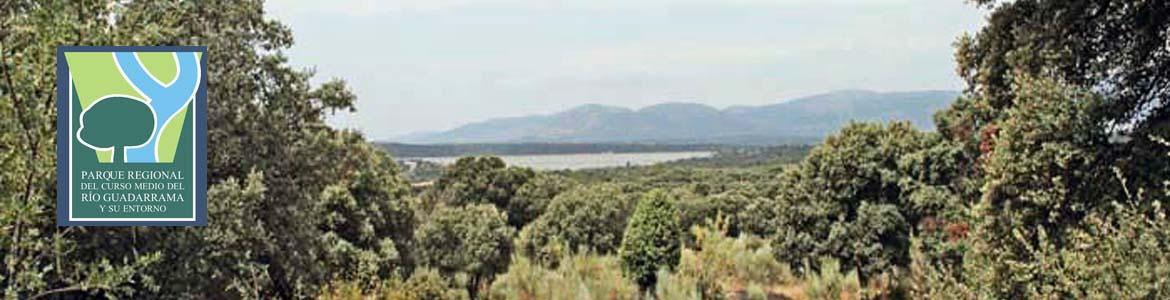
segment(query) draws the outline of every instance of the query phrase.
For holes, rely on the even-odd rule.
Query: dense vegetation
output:
[[[923,132],[906,123],[854,123],[838,131],[795,163],[780,159],[747,167],[670,165],[578,171],[539,172],[507,165],[496,157],[469,157],[441,170],[433,186],[412,189],[391,157],[355,132],[333,129],[322,122],[327,112],[353,109],[354,95],[339,81],[310,85],[310,73],[290,67],[282,52],[293,43],[289,28],[265,18],[261,2],[41,1],[0,1],[0,293],[7,299],[93,297],[232,299],[238,298],[535,299],[775,299],[907,298],[924,299],[1162,299],[1170,296],[1170,224],[1165,203],[1170,197],[1170,28],[1170,2],[1150,0],[1121,1],[981,0],[974,3],[991,10],[988,24],[976,34],[958,39],[956,61],[969,88],[952,106],[935,116],[939,132]],[[209,46],[209,117],[209,227],[55,227],[55,46],[68,45],[152,44]]]

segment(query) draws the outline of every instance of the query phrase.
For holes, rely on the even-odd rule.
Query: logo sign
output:
[[[206,181],[206,47],[59,47],[57,51],[58,77],[58,162],[58,226],[203,226],[207,224]]]

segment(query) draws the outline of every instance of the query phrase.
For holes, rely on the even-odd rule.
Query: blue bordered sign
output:
[[[63,46],[57,49],[58,123],[58,192],[57,225],[62,226],[201,226],[207,225],[206,174],[207,117],[206,84],[206,46],[169,46],[155,47],[123,46],[111,47]]]

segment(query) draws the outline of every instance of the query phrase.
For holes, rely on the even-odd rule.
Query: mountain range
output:
[[[448,131],[412,134],[394,139],[395,142],[428,144],[447,143],[700,143],[723,144],[786,144],[815,142],[851,121],[876,121],[907,120],[923,130],[933,130],[932,116],[935,112],[948,106],[959,94],[953,91],[878,92],[862,90],[843,90],[759,106],[734,106],[722,109],[695,103],[666,103],[648,106],[636,110],[622,107],[589,104],[552,114],[492,119],[463,125]]]

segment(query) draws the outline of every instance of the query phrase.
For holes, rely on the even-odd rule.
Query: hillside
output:
[[[790,100],[775,104],[759,106],[735,106],[720,110],[707,105],[692,103],[663,103],[635,110],[627,108],[594,104],[582,105],[559,113],[495,119],[467,124],[448,131],[412,134],[395,139],[396,142],[417,143],[517,143],[524,142],[549,143],[617,143],[640,142],[673,143],[752,144],[784,144],[816,141],[853,120],[868,121],[908,120],[921,129],[933,129],[932,114],[948,105],[959,95],[951,91],[879,92],[859,90],[845,90]]]

